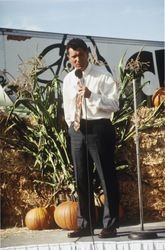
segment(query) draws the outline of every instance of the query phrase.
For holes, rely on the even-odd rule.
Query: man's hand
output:
[[[78,94],[79,94],[83,97],[85,98],[89,98],[91,94],[91,91],[85,86],[80,83],[78,85]]]

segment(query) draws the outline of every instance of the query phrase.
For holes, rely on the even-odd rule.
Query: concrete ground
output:
[[[103,241],[103,239],[99,239],[98,236],[99,231],[100,233],[100,229],[96,229],[94,232],[95,234],[93,238],[93,240],[91,236],[87,237],[77,238],[68,238],[67,235],[68,231],[60,229],[43,230],[37,231],[39,230],[30,230],[24,227],[24,228],[1,229],[0,234],[1,232],[1,247],[23,246],[34,245],[48,244],[61,243],[68,242],[68,243],[80,241],[78,242],[91,242],[92,240],[97,241]],[[118,233],[117,236],[118,237],[105,239],[107,243],[107,241],[127,241],[132,240],[127,236],[129,236],[131,232],[136,232],[141,231],[141,226],[139,225],[130,225],[128,226],[123,226],[118,229]],[[160,222],[148,223],[144,224],[144,232],[156,232],[157,238],[157,240],[163,240],[165,243],[165,220],[164,222]]]

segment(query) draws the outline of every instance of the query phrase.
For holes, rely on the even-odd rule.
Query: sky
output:
[[[0,0],[0,28],[8,28],[28,30],[70,34],[83,35],[97,36],[115,38],[120,38],[144,40],[163,41],[164,39],[164,0]]]

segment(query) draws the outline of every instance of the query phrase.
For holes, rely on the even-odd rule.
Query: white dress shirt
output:
[[[82,119],[93,120],[105,118],[110,118],[113,112],[117,111],[119,107],[118,93],[117,84],[113,79],[110,73],[108,72],[100,66],[95,65],[89,63],[87,67],[83,73],[83,84],[85,84],[91,92],[91,96],[88,98],[84,98],[82,106]],[[78,87],[77,83],[79,79],[75,75],[75,69],[68,73],[65,77],[63,81],[63,98],[64,110],[65,120],[69,127],[74,120],[75,114],[75,103],[77,91],[77,87]]]

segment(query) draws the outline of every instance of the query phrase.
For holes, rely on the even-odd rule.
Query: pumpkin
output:
[[[119,217],[121,220],[124,216],[124,211],[123,207],[119,204]],[[103,206],[104,202],[104,194],[101,194],[99,197],[100,202]]]
[[[25,217],[25,225],[26,225],[28,229],[33,230],[40,230],[49,228],[50,223],[49,214],[46,208],[42,207],[36,207],[38,208],[34,208],[28,211]]]
[[[67,201],[60,203],[56,208],[54,212],[54,219],[57,225],[63,229],[74,230],[76,230],[78,228],[77,223],[77,218],[78,202],[74,201]]]
[[[160,87],[162,88],[157,89],[153,95],[152,98],[152,102],[154,106],[154,107],[158,107],[164,100],[165,102],[165,88],[164,87]]]
[[[66,201],[61,203],[56,207],[56,208],[54,212],[54,219],[56,223],[60,228],[70,230],[74,230],[78,229],[77,220],[78,202],[72,201]],[[98,209],[96,206],[96,221],[98,218]]]

